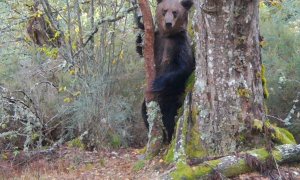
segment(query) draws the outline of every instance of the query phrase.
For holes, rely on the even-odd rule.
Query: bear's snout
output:
[[[167,29],[168,29],[172,28],[172,23],[168,22],[166,22],[165,25]]]

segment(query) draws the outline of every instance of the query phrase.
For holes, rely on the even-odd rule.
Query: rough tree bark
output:
[[[159,105],[155,98],[154,94],[152,92],[152,84],[156,75],[154,59],[154,26],[151,11],[149,4],[147,0],[139,0],[138,2],[143,15],[144,26],[145,28],[144,51],[145,66],[146,74],[146,80],[145,99],[146,103],[149,127],[148,138],[147,149],[146,153],[147,157],[152,157],[158,153],[161,148],[163,144],[163,127],[162,118]]]
[[[220,156],[241,150],[244,150],[246,146],[257,145],[262,145],[263,141],[261,136],[252,136],[252,128],[256,118],[264,123],[264,116],[262,76],[261,72],[262,68],[259,43],[258,10],[258,0],[249,1],[239,0],[216,0],[210,1],[206,0],[203,4],[199,1],[194,1],[195,13],[193,21],[194,27],[195,59],[196,63],[195,78],[193,87],[189,96],[185,101],[184,114],[178,119],[175,141],[175,148],[173,152],[169,152],[169,157],[173,157],[175,161],[190,158],[201,158],[207,156]]]
[[[241,0],[216,0],[210,1],[206,0],[203,4],[197,0],[195,3],[196,13],[194,17],[195,28],[196,56],[196,80],[193,98],[193,108],[200,113],[196,115],[197,124],[201,133],[201,143],[209,155],[223,155],[244,148],[245,144],[241,141],[248,135],[247,131],[251,130],[254,119],[264,120],[262,76],[261,72],[262,68],[259,43],[259,27],[258,0],[249,1]]]

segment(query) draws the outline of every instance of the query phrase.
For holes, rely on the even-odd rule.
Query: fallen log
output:
[[[258,170],[249,163],[249,157],[256,160],[258,164],[264,164],[271,159],[276,164],[281,164],[291,162],[300,162],[300,145],[287,144],[285,145],[276,146],[270,154],[265,148],[252,150],[245,152],[240,153],[236,155],[232,155],[213,160],[207,161],[195,166],[190,166],[187,164],[180,162],[177,165],[175,169],[163,177],[161,179],[168,179],[171,177],[174,179],[210,179],[214,177],[216,173],[223,177],[227,177],[227,178],[236,176],[253,171]]]

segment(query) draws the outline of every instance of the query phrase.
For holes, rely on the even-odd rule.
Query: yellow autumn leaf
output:
[[[2,160],[8,160],[8,157],[6,153],[2,153],[1,156]]]
[[[82,94],[80,93],[82,92],[78,91],[74,93],[73,96],[80,96]]]
[[[122,61],[124,52],[122,49],[119,55],[119,59],[121,59]]]
[[[56,31],[54,35],[54,39],[56,39],[60,36],[60,32],[58,31]]]
[[[266,8],[267,7],[265,3],[262,1],[259,3],[259,8]]]
[[[76,33],[79,33],[79,27],[76,27],[75,30]]]
[[[30,38],[26,36],[25,36],[24,40],[26,41],[24,42],[30,42]]]
[[[72,44],[72,49],[75,50],[77,49],[77,46],[75,42],[73,43]]]
[[[59,92],[63,92],[66,91],[67,87],[66,89],[66,86],[62,87],[59,87]]]
[[[114,59],[112,62],[113,65],[115,65],[117,61]]]
[[[43,13],[39,10],[38,10],[35,16],[37,17],[41,17]]]
[[[74,69],[73,69],[69,71],[70,76],[71,75],[75,75],[76,73]]]
[[[64,101],[65,103],[69,103],[73,100],[70,98],[65,98]]]
[[[6,124],[2,124],[1,127],[2,129],[6,129],[7,127],[7,125]]]
[[[267,46],[267,42],[263,40],[264,41],[260,41],[260,43],[259,43],[261,47],[266,47]]]
[[[276,1],[272,1],[271,4],[273,6],[277,6],[277,8],[280,4],[280,2],[275,0]]]
[[[62,18],[59,14],[56,19],[59,20],[63,19]]]

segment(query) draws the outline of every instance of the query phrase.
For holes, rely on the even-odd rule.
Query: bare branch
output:
[[[138,6],[136,5],[132,7],[131,7],[124,11],[127,12],[123,14],[118,16],[115,18],[105,18],[98,21],[92,32],[88,35],[87,39],[83,44],[81,49],[76,52],[73,56],[73,58],[79,55],[80,52],[84,50],[82,49],[93,39],[94,35],[98,32],[99,28],[100,25],[104,23],[109,22],[107,23],[115,22],[125,17],[127,13],[128,13],[138,8]]]

